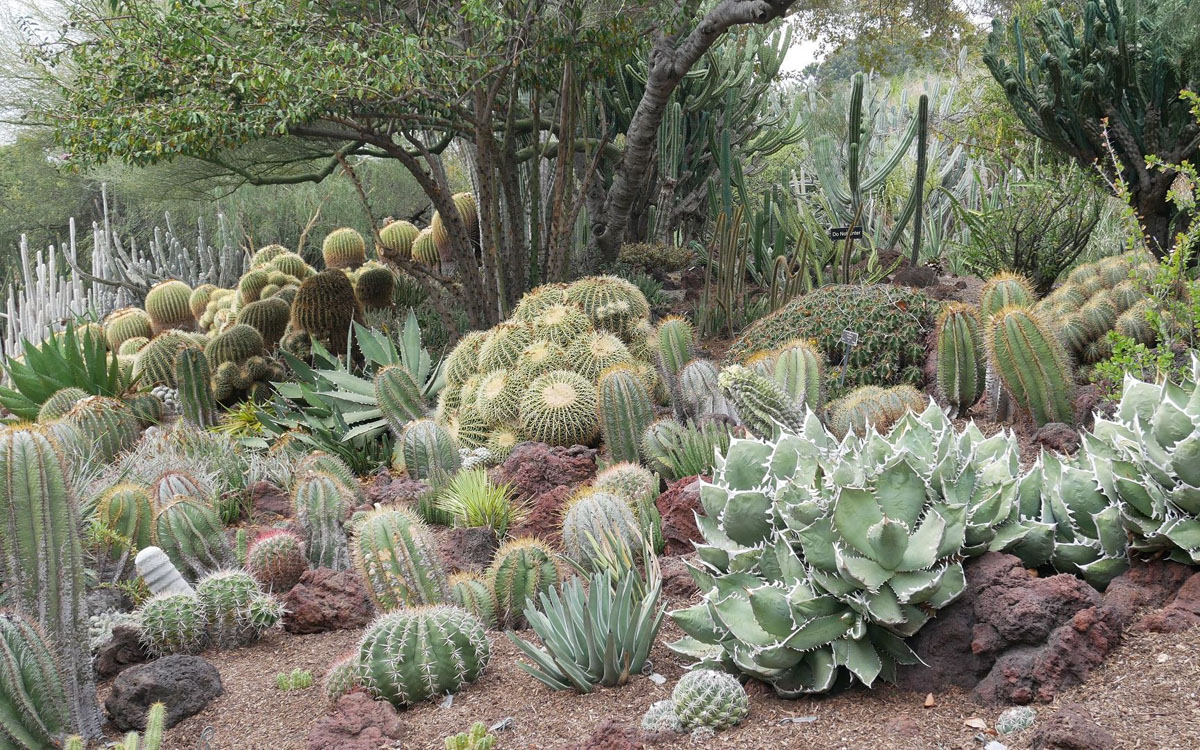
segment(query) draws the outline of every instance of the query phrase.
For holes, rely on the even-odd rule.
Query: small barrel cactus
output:
[[[618,335],[605,331],[596,331],[577,338],[567,349],[567,358],[571,368],[589,381],[595,382],[601,373],[612,366],[623,364],[632,364],[634,359]]]
[[[150,318],[153,332],[157,334],[169,329],[192,330],[196,324],[190,305],[191,287],[179,280],[167,280],[153,286],[147,294],[145,301],[145,309]]]
[[[736,678],[728,674],[711,670],[700,669],[689,672],[682,676],[673,691],[672,697],[675,713],[684,729],[692,729],[703,727],[715,730],[735,726],[745,718],[749,709],[749,699],[744,689]]]
[[[497,622],[494,595],[484,578],[478,574],[466,572],[460,572],[449,577],[449,584],[453,600],[456,605],[478,617],[483,624],[489,629],[497,628]]]
[[[361,234],[352,228],[344,227],[335,229],[326,236],[322,245],[322,253],[327,269],[349,269],[358,267],[365,262],[365,241]]]
[[[113,311],[103,321],[104,330],[109,349],[117,352],[125,341],[136,338],[150,339],[153,335],[151,318],[144,310],[134,307],[127,307]]]
[[[296,585],[301,576],[308,567],[301,538],[293,532],[285,530],[274,530],[263,533],[247,547],[245,561],[246,570],[268,591],[274,593],[286,592]]]
[[[513,629],[519,629],[525,626],[524,610],[532,603],[536,605],[542,593],[548,593],[559,580],[559,571],[553,551],[543,542],[531,537],[527,537],[508,541],[497,550],[487,574],[487,578],[495,598],[497,619],[500,624]]]
[[[275,625],[282,616],[282,610],[272,598],[263,592],[253,577],[246,572],[235,570],[222,570],[210,574],[197,583],[196,595],[207,623],[210,640],[215,647],[226,649],[247,645],[258,639],[263,631]]]
[[[75,387],[67,387],[54,392],[42,405],[38,412],[37,421],[43,424],[65,416],[77,402],[89,396],[87,392]]]
[[[493,327],[486,335],[479,347],[477,367],[475,371],[484,373],[499,369],[513,368],[518,364],[523,350],[534,340],[530,326],[515,322],[506,322]]]
[[[351,323],[361,318],[361,310],[354,293],[353,285],[341,270],[327,270],[312,276],[302,283],[292,303],[290,324],[293,334],[303,332],[321,343],[332,354],[342,356],[347,353]]]
[[[591,329],[591,323],[588,318],[577,306],[566,304],[554,304],[546,307],[530,320],[534,337],[554,343],[565,348]]]
[[[981,289],[980,298],[980,311],[982,319],[986,322],[990,317],[1007,307],[1014,306],[1027,308],[1033,305],[1035,298],[1034,292],[1028,280],[1021,276],[1005,272],[996,275],[987,281]]]
[[[220,569],[233,563],[234,557],[232,549],[224,534],[224,528],[216,512],[206,504],[184,496],[178,496],[160,510],[155,519],[155,540],[180,571],[194,580],[208,572]]]
[[[331,665],[326,672],[322,687],[325,695],[330,701],[334,701],[360,686],[359,669],[359,655],[357,649],[342,656]]]
[[[482,722],[475,722],[469,730],[446,738],[444,742],[445,750],[493,750],[496,743],[496,736],[489,733],[486,725]]]
[[[135,549],[142,550],[151,546],[153,512],[150,494],[143,488],[132,484],[118,484],[103,492],[96,503],[95,518],[103,526],[129,540]]]
[[[592,481],[592,487],[597,490],[617,495],[632,505],[640,499],[648,496],[657,497],[659,486],[659,478],[638,463],[627,462],[614,464],[600,471]]]
[[[153,654],[160,656],[178,653],[198,653],[208,646],[208,623],[205,610],[197,596],[192,593],[163,593],[151,597],[142,604],[137,611],[140,638],[143,645]]]
[[[641,723],[642,730],[652,733],[681,733],[683,729],[679,719],[675,712],[673,700],[668,699],[655,702],[647,710],[643,716]]]
[[[568,446],[578,444],[589,444],[594,438],[597,430],[596,407],[596,390],[593,384],[578,373],[566,370],[555,370],[535,378],[522,398],[520,408],[520,422],[529,438],[552,445]]]
[[[995,729],[998,734],[1003,735],[1021,731],[1032,726],[1036,719],[1036,713],[1034,709],[1028,706],[1016,706],[1003,711],[995,722]]]
[[[89,396],[76,402],[64,418],[81,432],[82,436],[95,448],[95,460],[102,462],[110,462],[119,454],[131,448],[140,434],[140,427],[131,409],[121,400],[99,396]]]
[[[412,255],[412,247],[413,243],[420,232],[414,225],[407,221],[399,220],[390,222],[380,230],[380,241],[382,248],[381,255],[390,260],[408,260]]]
[[[635,552],[640,549],[639,528],[629,503],[621,497],[594,489],[581,491],[568,502],[562,525],[563,548],[571,559],[590,567],[597,552],[596,545],[605,543],[609,539],[622,542]]]

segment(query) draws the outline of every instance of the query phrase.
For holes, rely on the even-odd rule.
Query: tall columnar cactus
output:
[[[639,458],[641,436],[654,417],[653,403],[643,381],[631,368],[625,365],[618,365],[601,373],[597,386],[597,410],[601,433],[614,461],[622,462],[636,462]]]
[[[6,748],[17,750],[36,750],[58,746],[57,741],[74,729],[69,702],[52,648],[37,627],[20,615],[0,612],[0,735]]]
[[[459,607],[474,615],[489,629],[493,629],[497,626],[496,607],[493,593],[484,578],[480,574],[465,572],[460,572],[450,576],[449,581],[453,602]]]
[[[349,549],[343,522],[348,507],[349,493],[333,476],[323,472],[309,472],[299,482],[293,492],[297,518],[305,534],[304,550],[310,565],[341,571],[349,568]]]
[[[234,563],[233,551],[224,534],[224,529],[219,518],[213,509],[201,501],[184,496],[176,496],[172,501],[160,509],[156,515],[154,539],[184,576],[196,581],[208,572],[221,569]]]
[[[451,599],[450,589],[435,542],[427,527],[412,511],[400,508],[376,510],[365,517],[357,530],[353,543],[354,564],[367,584],[368,590],[381,611],[390,611],[401,607],[444,603]]]
[[[77,499],[66,478],[63,458],[52,441],[35,428],[10,428],[0,434],[0,510],[4,515],[0,528],[0,576],[7,586],[6,606],[37,624],[54,644],[55,656],[65,687],[70,715],[77,731],[87,737],[99,737],[100,721],[86,630],[84,567]]]
[[[738,725],[749,713],[749,698],[739,681],[730,674],[712,670],[699,669],[684,673],[672,692],[672,701],[675,714],[684,730],[702,727],[717,730]]]
[[[99,396],[90,396],[78,401],[65,416],[66,421],[72,424],[93,447],[95,459],[104,462],[111,462],[116,456],[132,447],[140,434],[140,427],[135,416],[126,404],[120,400]]]
[[[673,316],[662,320],[655,329],[653,348],[659,358],[657,363],[664,378],[669,380],[677,377],[684,366],[695,357],[695,334],[691,323],[683,317]]]
[[[134,307],[128,307],[119,309],[111,313],[104,319],[103,326],[110,351],[118,351],[123,343],[130,339],[141,337],[148,339],[153,336],[152,326],[150,317],[144,310]]]
[[[151,594],[192,594],[194,591],[165,553],[158,546],[148,546],[140,550],[135,559],[135,567],[138,574],[145,583]]]
[[[824,403],[823,390],[824,375],[823,356],[813,341],[806,340],[795,340],[784,345],[773,352],[775,362],[771,376],[796,405],[803,405],[818,412]]]
[[[422,418],[426,412],[426,404],[419,386],[405,367],[401,365],[391,365],[380,370],[376,375],[374,384],[377,403],[389,427],[395,435],[399,436],[409,422]]]
[[[559,570],[554,553],[543,541],[530,537],[507,541],[497,551],[486,575],[495,597],[497,619],[502,626],[517,629],[525,627],[524,609],[536,605],[541,594],[548,594],[559,579]]]
[[[360,320],[362,314],[351,283],[343,272],[336,270],[328,270],[314,275],[302,283],[292,303],[290,325],[293,331],[302,331],[319,341],[333,354],[340,356],[347,354],[350,327],[353,322]]]
[[[381,254],[384,258],[394,261],[409,260],[412,256],[412,246],[420,231],[412,223],[402,220],[390,222],[380,230]]]
[[[200,428],[207,428],[215,425],[219,417],[219,411],[213,395],[211,384],[211,370],[206,356],[200,350],[188,349],[180,352],[176,359],[175,372],[179,407],[182,418],[190,424]]]
[[[1031,285],[1023,276],[1005,272],[990,278],[984,285],[980,293],[980,317],[985,321],[1006,307],[1014,306],[1027,308],[1034,305],[1035,295]]]
[[[102,493],[96,503],[95,520],[103,526],[129,540],[137,551],[151,547],[153,520],[153,510],[150,494],[145,488],[126,483],[115,485]]]
[[[389,613],[376,620],[365,633],[359,648],[359,673],[362,685],[376,698],[386,700],[399,708],[448,693],[457,692],[462,686],[479,679],[490,658],[490,646],[484,627],[477,618],[461,609],[449,606],[434,606]]]
[[[1017,403],[1029,410],[1038,426],[1053,422],[1074,423],[1072,398],[1074,389],[1066,354],[1047,323],[1031,310],[1012,305],[994,314],[986,325],[986,338],[989,356],[1005,386]]]
[[[739,365],[731,365],[719,373],[718,383],[723,395],[735,408],[739,418],[753,434],[766,438],[776,437],[780,430],[795,431],[801,428],[804,418],[801,408],[792,401],[788,393],[773,380]]]
[[[978,318],[973,308],[962,304],[952,304],[945,308],[939,320],[937,330],[937,379],[938,389],[956,414],[963,414],[980,399],[983,393],[986,370],[984,360],[984,346]]]
[[[397,442],[396,449],[397,457],[401,459],[401,466],[412,478],[422,480],[437,480],[453,474],[459,467],[461,460],[455,440],[445,429],[430,419],[420,419],[409,423],[403,430]]]
[[[287,530],[274,529],[259,535],[247,548],[245,558],[245,568],[268,592],[275,593],[287,592],[294,587],[308,567],[301,537],[295,533]]]
[[[165,593],[157,594],[146,600],[137,611],[140,639],[144,647],[153,655],[162,656],[178,653],[192,654],[202,652],[209,644],[209,629],[204,608],[194,592],[183,593]]]
[[[554,445],[588,444],[593,440],[597,429],[596,410],[596,390],[593,384],[579,374],[568,370],[555,370],[533,379],[521,401],[520,412],[521,425],[531,439]]]
[[[322,253],[327,269],[353,269],[365,263],[365,241],[361,234],[352,228],[344,227],[335,229],[326,236],[322,244]]]
[[[273,598],[264,593],[251,575],[239,570],[221,570],[209,574],[199,581],[196,587],[196,596],[207,624],[210,642],[218,648],[227,649],[245,646],[257,640],[264,630],[275,625],[282,614],[281,608]]]
[[[562,523],[562,544],[568,557],[589,568],[593,566],[598,553],[597,546],[606,543],[610,538],[625,544],[631,551],[640,551],[640,530],[630,504],[623,497],[593,489],[579,491],[567,504]]]
[[[153,286],[147,294],[145,301],[145,309],[150,318],[153,332],[157,334],[169,329],[193,330],[196,322],[191,310],[190,301],[192,290],[186,283],[176,280],[167,280]]]

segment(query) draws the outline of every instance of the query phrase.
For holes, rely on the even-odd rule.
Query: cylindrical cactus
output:
[[[159,547],[149,546],[140,550],[135,559],[135,567],[138,574],[145,583],[151,594],[190,594],[195,592],[167,556]]]
[[[1061,345],[1044,322],[1031,310],[1021,307],[1012,306],[1000,310],[987,323],[987,341],[989,356],[1008,391],[1018,403],[1029,410],[1039,426],[1052,422],[1072,423],[1074,418],[1072,401],[1073,389],[1069,365]]]
[[[411,422],[404,428],[397,442],[395,450],[403,469],[414,479],[425,480],[434,480],[451,475],[459,468],[461,460],[456,443],[451,435],[443,428],[430,419],[420,419]]]
[[[79,400],[88,397],[88,393],[80,388],[68,387],[54,392],[42,405],[38,412],[37,421],[43,424],[60,418],[66,415]]]
[[[256,538],[247,548],[245,559],[245,568],[268,592],[275,593],[287,592],[294,587],[308,567],[308,561],[304,553],[302,539],[294,532],[276,529],[265,532]]]
[[[35,750],[54,747],[62,736],[74,730],[69,703],[55,657],[43,634],[32,624],[20,615],[0,612],[0,731],[3,747],[18,750]]]
[[[598,490],[588,489],[579,492],[570,500],[566,508],[562,524],[562,544],[567,555],[573,560],[588,567],[592,567],[597,552],[596,545],[605,543],[610,537],[624,543],[633,552],[640,551],[640,531],[630,505],[624,498]]]
[[[140,434],[140,427],[135,416],[126,404],[120,400],[99,396],[90,396],[78,401],[63,418],[70,422],[93,447],[96,460],[110,463],[116,456],[132,447]]]
[[[420,387],[414,380],[406,368],[401,365],[392,365],[379,370],[374,381],[376,400],[385,420],[394,434],[399,436],[407,424],[424,416],[426,409],[426,405]]]
[[[343,272],[336,270],[328,270],[314,275],[302,283],[292,303],[290,325],[293,330],[306,332],[329,350],[334,355],[341,356],[347,353],[350,325],[361,318],[361,312],[351,283]]]
[[[740,682],[730,674],[712,670],[700,669],[684,673],[671,694],[675,712],[683,729],[688,730],[702,727],[717,730],[738,725],[749,713],[749,699]]]
[[[1034,291],[1028,280],[1021,276],[1007,272],[1003,272],[992,277],[982,287],[980,295],[980,310],[981,318],[986,321],[1002,309],[1012,306],[1023,307],[1031,307],[1035,299]]]
[[[964,304],[951,304],[944,309],[937,326],[937,379],[938,389],[957,414],[964,414],[983,394],[986,370],[984,360],[983,341],[977,316],[973,308]]]
[[[449,581],[453,602],[458,606],[474,615],[489,629],[494,629],[497,625],[494,595],[484,578],[478,574],[466,572],[461,572],[450,576]]]
[[[350,496],[347,490],[332,476],[324,472],[310,472],[301,479],[294,492],[296,516],[305,534],[304,548],[310,565],[342,571],[349,568],[349,549],[343,524]]]
[[[191,287],[179,280],[167,280],[154,285],[147,294],[145,301],[145,309],[150,318],[153,332],[157,334],[169,329],[193,330],[196,322],[190,307]]]
[[[118,484],[103,492],[96,502],[95,517],[96,521],[112,531],[129,540],[137,551],[151,547],[153,520],[153,510],[150,494],[144,488],[131,484]]]
[[[795,340],[777,349],[773,354],[775,362],[771,375],[796,406],[805,405],[818,412],[823,405],[823,384],[824,376],[823,357],[813,341]]]
[[[775,381],[739,365],[732,365],[722,370],[718,377],[718,384],[724,397],[732,404],[741,420],[753,434],[763,438],[777,438],[781,429],[791,432],[798,432],[803,429],[804,413],[791,400],[789,395]]]
[[[695,337],[694,330],[690,322],[683,317],[671,316],[662,320],[655,329],[655,350],[658,357],[658,365],[665,378],[672,379],[677,377],[685,365],[695,357]]]
[[[322,255],[327,269],[353,269],[365,263],[365,241],[361,234],[352,228],[342,227],[334,230],[327,235],[322,244]]]
[[[406,606],[443,603],[450,600],[450,590],[435,541],[424,523],[411,511],[400,507],[373,511],[362,520],[353,540],[353,559],[356,567],[365,580],[369,592],[381,611],[389,611]]]
[[[645,384],[632,369],[624,365],[618,365],[602,372],[597,385],[597,414],[601,432],[615,462],[636,462],[639,458],[641,436],[654,417],[654,408]]]
[[[490,647],[484,626],[476,617],[456,607],[436,606],[389,613],[376,620],[364,634],[359,650],[360,682],[378,699],[384,699],[398,707],[414,704],[458,689],[480,677],[490,658]]]
[[[518,629],[525,627],[524,610],[530,606],[536,606],[540,595],[549,592],[559,580],[559,570],[554,553],[544,542],[535,538],[526,537],[508,541],[497,550],[487,574],[487,579],[495,597],[497,621],[503,626]]]
[[[553,445],[589,444],[594,438],[597,429],[596,410],[596,390],[592,383],[578,373],[566,370],[555,370],[540,376],[533,380],[522,398],[520,408],[520,423],[531,439]]]
[[[175,378],[177,383],[177,398],[181,416],[188,423],[200,428],[207,428],[215,425],[220,414],[213,395],[211,384],[211,370],[206,356],[198,350],[189,349],[180,352],[176,360]]]
[[[251,575],[240,570],[221,570],[209,574],[199,581],[196,587],[196,596],[207,624],[210,642],[218,648],[226,649],[244,646],[257,640],[265,629],[274,625],[281,615],[278,607],[270,597],[264,593]],[[263,619],[264,611],[269,614]]]
[[[381,254],[386,259],[395,261],[406,260],[412,258],[412,245],[421,231],[408,221],[399,220],[390,222],[380,230]]]
[[[336,456],[322,451],[315,451],[310,453],[297,464],[294,474],[295,477],[302,478],[309,472],[323,472],[334,478],[353,499],[352,505],[362,504],[365,500],[362,489],[354,472],[346,463]]]
[[[145,310],[134,307],[126,307],[114,311],[105,318],[103,323],[105,335],[110,350],[116,352],[126,340],[140,337],[148,339],[153,336],[152,324],[150,317]]]
[[[290,305],[285,301],[277,297],[272,297],[252,302],[239,310],[236,320],[237,324],[252,326],[262,337],[264,351],[270,351],[274,349],[285,333],[290,315]]]
[[[194,592],[182,593],[167,593],[157,594],[146,600],[137,611],[140,640],[151,654],[162,656],[177,653],[198,653],[204,650],[209,642],[208,622],[202,605]]]
[[[184,576],[197,580],[204,574],[234,564],[233,552],[224,534],[224,529],[215,511],[204,503],[185,496],[177,496],[174,500],[160,509],[155,518],[155,540]]]

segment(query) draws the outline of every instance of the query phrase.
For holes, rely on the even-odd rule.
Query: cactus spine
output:
[[[377,403],[388,425],[395,435],[400,435],[406,424],[422,417],[425,412],[425,402],[420,389],[406,369],[400,365],[392,365],[382,369],[377,373],[374,383]]]
[[[219,413],[217,405],[214,399],[211,384],[211,372],[207,358],[201,350],[185,349],[176,357],[175,374],[181,415],[186,422],[203,429],[213,426],[217,422]]]
[[[208,624],[202,604],[195,594],[190,590],[186,593],[168,593],[156,594],[144,602],[138,610],[139,632],[141,642],[152,655],[162,656],[177,653],[200,653],[209,643]]]
[[[55,658],[48,643],[36,627],[19,615],[0,613],[0,744],[14,750],[36,750],[53,747],[62,735],[73,729],[68,700]]]
[[[789,396],[775,381],[739,365],[732,365],[721,372],[718,377],[718,383],[723,395],[735,408],[739,417],[753,434],[763,438],[777,438],[781,428],[794,433],[803,430],[804,414],[791,400]]]
[[[1072,393],[1073,389],[1067,359],[1060,343],[1033,311],[1022,307],[1011,306],[1001,310],[989,320],[987,328],[987,343],[990,358],[1005,386],[1015,400],[1030,411],[1039,427],[1051,422],[1073,423]]]
[[[323,472],[313,472],[304,476],[298,484],[294,492],[296,515],[305,533],[305,543],[304,547],[309,564],[314,567],[324,567],[343,572],[349,568],[349,550],[343,523],[347,507],[348,492],[334,477]]]
[[[553,552],[541,541],[532,537],[510,540],[499,548],[487,573],[487,577],[496,601],[495,610],[499,624],[510,628],[519,629],[525,627],[524,610],[532,603],[536,605],[541,594],[549,592],[559,579],[559,572]]]
[[[145,489],[131,484],[119,484],[110,488],[100,495],[96,505],[95,520],[105,527],[129,540],[136,550],[147,549],[151,544],[153,517],[153,511],[150,495]]]
[[[947,305],[937,326],[937,384],[942,395],[953,408],[955,414],[964,414],[983,394],[986,370],[983,355],[983,343],[978,319],[972,307],[961,304]]]
[[[449,583],[453,600],[456,605],[474,615],[489,629],[494,629],[497,625],[494,595],[484,579],[477,574],[464,572],[452,575],[449,579]]]
[[[1005,272],[996,275],[987,281],[981,290],[980,297],[980,309],[982,319],[986,321],[1001,310],[1009,306],[1030,307],[1034,302],[1034,292],[1028,281],[1024,277],[1011,273]]]
[[[412,478],[420,480],[439,480],[452,474],[459,468],[461,459],[454,438],[443,428],[430,419],[419,419],[408,424],[402,432],[395,450],[402,460],[403,468]]]
[[[135,416],[126,404],[120,400],[99,396],[90,396],[77,402],[64,418],[80,431],[82,437],[94,447],[96,460],[110,463],[116,456],[132,447],[141,432]]]
[[[233,551],[224,535],[223,527],[215,511],[199,501],[183,496],[177,496],[174,500],[160,510],[155,519],[155,540],[180,571],[195,580],[207,573],[234,564]]]
[[[296,585],[308,566],[301,538],[294,532],[276,529],[263,533],[246,549],[245,566],[248,571],[268,592],[277,593],[286,592]]]
[[[367,583],[368,590],[382,612],[406,606],[443,603],[450,600],[450,590],[434,540],[425,524],[408,509],[381,509],[368,514],[359,527],[354,540],[354,564]]]
[[[522,398],[520,408],[520,422],[531,439],[550,444],[567,446],[590,443],[596,434],[596,391],[594,385],[578,373],[565,370],[555,370],[535,378]]]
[[[153,286],[147,294],[145,301],[145,309],[149,316],[153,332],[157,334],[169,329],[193,330],[195,324],[190,305],[192,290],[186,283],[176,280],[167,280]]]
[[[771,376],[796,406],[805,405],[817,412],[823,404],[823,385],[824,371],[821,354],[812,341],[795,340],[774,351],[775,364]]]
[[[636,462],[639,457],[639,446],[642,433],[653,419],[654,411],[650,396],[641,378],[627,366],[619,365],[602,372],[597,389],[597,408],[601,432],[614,460],[618,462]]]

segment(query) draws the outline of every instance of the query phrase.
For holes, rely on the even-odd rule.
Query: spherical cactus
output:
[[[349,269],[356,268],[365,262],[365,252],[366,248],[364,239],[360,233],[352,228],[343,227],[334,230],[325,237],[322,246],[322,255],[327,269]]]
[[[749,709],[749,701],[745,690],[736,678],[728,674],[711,670],[700,669],[684,673],[671,694],[676,715],[684,729],[706,727],[715,730],[735,726],[747,716]]]
[[[490,647],[484,626],[475,616],[456,607],[436,606],[404,610],[384,615],[375,621],[364,635],[359,648],[359,673],[362,685],[376,698],[386,700],[399,708],[453,692],[480,677],[490,658]]]
[[[852,431],[860,437],[865,436],[869,427],[873,426],[878,432],[882,433],[890,429],[891,423],[881,401],[885,390],[877,386],[863,386],[851,392],[828,405],[826,422],[829,430],[840,439]]]
[[[668,699],[655,702],[644,713],[641,723],[642,730],[652,733],[679,733],[683,731],[681,723],[675,713],[673,701]]]
[[[569,285],[563,293],[567,301],[579,305],[597,327],[619,334],[627,333],[638,320],[648,317],[650,313],[649,304],[637,286],[617,276],[596,276],[581,279]]]
[[[987,324],[986,339],[990,358],[1008,391],[1018,403],[1030,410],[1038,426],[1053,422],[1072,423],[1074,418],[1072,401],[1073,389],[1069,365],[1061,345],[1051,332],[1049,327],[1034,311],[1018,306],[1009,306],[994,314]]]
[[[530,537],[509,540],[497,550],[486,576],[495,598],[497,620],[503,626],[514,629],[525,628],[524,610],[530,606],[537,606],[540,594],[549,592],[559,580],[559,570],[554,553],[543,541]]]
[[[484,445],[495,462],[500,463],[506,460],[514,447],[525,439],[524,435],[518,426],[511,425],[502,425],[489,432]]]
[[[980,309],[981,317],[985,321],[1002,309],[1009,306],[1028,307],[1033,305],[1035,297],[1033,289],[1028,280],[1022,276],[1005,272],[995,275],[985,283],[981,290],[980,297]]]
[[[118,351],[123,343],[130,339],[139,337],[148,339],[153,336],[152,326],[150,317],[144,310],[134,307],[127,307],[116,310],[108,315],[103,321],[105,336],[110,350]]]
[[[193,319],[199,320],[206,310],[209,303],[212,299],[213,292],[218,289],[214,284],[208,283],[204,283],[194,288],[189,296],[189,307],[192,313]]]
[[[601,432],[612,456],[615,461],[636,462],[639,457],[639,445],[641,436],[654,417],[654,408],[647,388],[639,376],[628,365],[618,365],[604,370],[600,375],[597,386],[597,414]]]
[[[412,256],[412,245],[421,231],[408,221],[399,220],[390,222],[380,230],[380,240],[382,248],[381,256],[390,260],[397,261],[409,260]]]
[[[628,501],[616,495],[594,489],[586,489],[579,492],[568,501],[562,523],[562,539],[563,547],[569,558],[590,568],[597,553],[596,545],[604,545],[610,537],[615,541],[623,542],[631,551],[638,552],[641,548],[639,527]]]
[[[173,501],[177,495],[204,500],[209,499],[213,494],[214,489],[211,481],[200,479],[188,472],[177,469],[169,469],[159,474],[149,485],[152,504],[156,507],[161,507]]]
[[[460,466],[458,447],[453,438],[445,429],[429,419],[418,419],[407,424],[396,443],[395,453],[399,469],[406,471],[411,478],[422,480],[442,478],[453,474]]]
[[[454,428],[447,427],[461,449],[473,450],[484,446],[488,441],[494,424],[484,417],[475,406],[465,406],[459,410]]]
[[[594,382],[604,370],[614,366],[633,362],[632,356],[620,339],[614,334],[602,331],[597,331],[577,338],[567,349],[567,359],[573,369],[587,379]]]
[[[51,645],[42,631],[19,614],[0,612],[0,662],[5,666],[0,672],[0,733],[6,748],[23,749],[59,747],[58,740],[74,729],[69,702]]]
[[[564,293],[567,285],[560,283],[549,283],[536,288],[525,293],[514,309],[512,316],[513,320],[530,323],[546,308],[566,301]]]
[[[474,615],[489,629],[496,628],[497,622],[494,597],[490,588],[484,578],[479,574],[467,572],[460,572],[449,577],[449,584],[453,600],[456,605]]]
[[[462,385],[467,379],[479,371],[479,352],[488,336],[488,331],[472,331],[464,336],[447,356],[444,369],[447,385]]]
[[[1117,307],[1118,311],[1125,312],[1146,298],[1145,293],[1132,281],[1127,280],[1120,283],[1113,288],[1111,294],[1112,301]]]
[[[116,353],[120,356],[135,356],[149,342],[149,338],[143,337],[134,337],[123,341]]]
[[[134,563],[138,575],[145,583],[151,594],[190,594],[194,593],[193,589],[182,576],[166,555],[158,546],[148,546],[137,553]]]
[[[1118,311],[1114,303],[1099,293],[1080,309],[1078,314],[1085,324],[1090,338],[1094,339],[1102,337],[1109,331],[1113,329],[1117,319]]]
[[[452,195],[452,200],[463,222],[469,236],[473,238],[478,234],[479,227],[477,206],[474,195],[468,192],[463,192]]]
[[[227,362],[239,364],[252,357],[262,355],[265,349],[263,335],[253,326],[244,324],[236,324],[227,330],[214,336],[205,349],[205,354],[210,367],[215,370],[222,364]]]
[[[162,422],[164,414],[164,405],[161,399],[150,393],[136,393],[125,396],[123,400],[133,414],[139,426],[143,429]]]
[[[513,373],[506,369],[496,369],[483,376],[476,391],[475,407],[486,422],[490,424],[499,424],[515,420],[518,415],[521,395],[519,385]]]
[[[615,495],[623,499],[632,506],[645,497],[657,497],[660,479],[646,468],[635,462],[623,462],[614,464],[600,471],[593,480],[591,486],[598,491]]]
[[[525,432],[531,439],[553,445],[571,446],[577,444],[589,444],[594,438],[597,430],[596,409],[596,391],[592,383],[577,373],[564,370],[555,370],[535,378],[521,399],[520,410],[520,422]]]
[[[328,668],[322,687],[324,695],[331,701],[335,701],[344,695],[361,686],[359,675],[359,652],[355,650],[344,655],[337,660]]]
[[[374,383],[376,400],[384,418],[394,435],[399,435],[408,423],[422,417],[426,412],[426,404],[420,388],[409,373],[407,369],[401,365],[390,365],[378,371]]]
[[[1157,332],[1149,322],[1148,313],[1152,304],[1146,299],[1142,299],[1119,316],[1115,322],[1114,329],[1120,334],[1147,346],[1152,346],[1157,339]]]
[[[248,272],[239,279],[237,290],[237,298],[239,307],[244,306],[252,302],[259,300],[263,289],[270,283],[270,273],[264,269],[256,269]]]
[[[176,363],[179,352],[186,348],[199,350],[203,348],[186,334],[178,331],[167,331],[155,337],[140,350],[136,356],[133,373],[140,387],[147,388],[163,385],[173,388],[177,387],[175,375]]]
[[[278,244],[271,244],[263,247],[258,250],[252,255],[250,263],[251,268],[260,268],[266,266],[276,258],[288,252],[287,248]]]
[[[173,564],[186,576],[196,580],[208,572],[226,567],[234,562],[233,552],[224,534],[224,529],[215,511],[208,506],[194,500],[179,496],[175,500],[160,509],[156,515],[154,540],[168,556]]]
[[[89,396],[88,393],[79,388],[67,387],[54,392],[39,408],[37,422],[46,423],[65,416],[78,401]]]
[[[144,647],[153,655],[162,656],[179,653],[191,654],[203,651],[208,644],[208,625],[203,605],[194,593],[165,593],[153,596],[144,602],[137,611],[140,639]]]
[[[270,268],[297,281],[302,282],[313,275],[314,271],[299,254],[288,252],[275,257],[270,263]]]
[[[269,592],[278,593],[289,591],[299,581],[301,576],[308,567],[301,538],[293,532],[284,530],[272,530],[262,534],[248,546],[245,566],[249,573]]]
[[[237,648],[256,641],[264,630],[274,625],[279,617],[271,614],[277,609],[266,604],[269,598],[250,574],[239,570],[219,570],[209,574],[199,581],[196,587],[196,596],[208,625],[208,630],[212,646],[223,649]]]
[[[578,306],[569,304],[554,304],[546,307],[529,321],[534,337],[552,342],[566,348],[577,339],[592,329],[591,322]]]
[[[263,351],[273,350],[285,333],[290,315],[290,305],[282,299],[272,297],[250,303],[241,309],[236,318],[237,324],[250,326],[257,330],[263,340]],[[226,334],[218,334],[219,337]]]
[[[116,456],[132,447],[140,435],[140,427],[131,409],[120,400],[99,396],[88,396],[76,402],[64,416],[65,420],[72,424],[93,447],[95,459],[104,462],[111,462]]]
[[[976,313],[972,307],[962,304],[950,304],[944,309],[937,325],[936,337],[937,379],[938,389],[957,414],[965,413],[983,395],[985,371],[983,339]]]
[[[485,373],[498,369],[512,368],[518,364],[521,353],[532,341],[532,335],[529,326],[521,323],[508,322],[500,324],[492,328],[481,345],[478,354],[478,372]]]
[[[411,511],[405,508],[389,508],[371,512],[362,520],[353,541],[354,564],[366,583],[369,592],[381,611],[389,611],[402,607],[446,602],[450,600],[450,590],[435,541],[426,525]]]
[[[412,259],[427,266],[436,267],[440,264],[440,254],[431,228],[427,227],[419,232],[411,247]]]
[[[129,540],[137,550],[142,550],[152,545],[153,510],[150,494],[144,488],[131,484],[118,484],[104,491],[96,501],[95,520],[103,526]]]
[[[307,332],[313,338],[319,341],[333,354],[340,356],[347,354],[349,332],[351,323],[361,318],[361,312],[351,283],[343,272],[336,270],[329,270],[316,274],[302,283],[292,304],[290,324],[293,330]]]
[[[370,268],[365,268],[359,273],[354,285],[355,294],[360,303],[368,310],[376,310],[388,308],[392,305],[392,298],[396,283],[396,276],[392,271],[382,266],[376,265]]]
[[[145,309],[150,318],[153,332],[157,334],[169,329],[192,330],[195,324],[190,305],[192,289],[186,283],[176,280],[168,280],[155,285],[148,292],[145,301]]]
[[[564,369],[569,367],[566,351],[562,346],[543,339],[536,339],[522,350],[516,369],[516,377],[520,383],[527,384],[538,376],[555,369]]]

